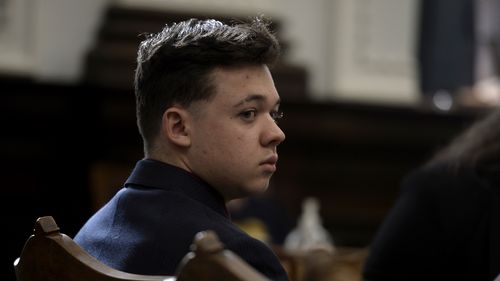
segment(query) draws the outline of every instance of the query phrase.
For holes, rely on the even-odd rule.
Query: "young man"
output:
[[[282,116],[279,110],[280,99],[268,67],[278,59],[279,45],[263,18],[256,18],[251,22],[230,26],[215,20],[190,20],[167,26],[160,32],[149,37],[140,44],[135,81],[138,126],[144,142],[145,158],[139,161],[121,190],[83,226],[75,238],[76,242],[98,259],[116,269],[138,274],[173,275],[180,261],[188,251],[196,232],[213,229],[226,247],[240,256],[256,269],[272,280],[288,280],[287,276],[278,259],[266,245],[250,237],[231,223],[225,205],[229,200],[261,193],[266,190],[277,163],[277,147],[286,137],[275,121]]]

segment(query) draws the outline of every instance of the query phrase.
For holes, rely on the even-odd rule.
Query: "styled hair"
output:
[[[277,61],[280,53],[280,46],[278,40],[270,29],[270,21],[260,16],[245,22],[241,22],[230,25],[214,19],[201,20],[197,19],[191,19],[165,26],[159,33],[149,35],[139,45],[134,83],[135,87],[137,124],[146,149],[158,134],[162,116],[165,110],[173,105],[188,106],[194,101],[201,100],[208,100],[215,95],[214,86],[210,74],[216,67],[233,66],[252,64],[264,64],[270,67]]]
[[[425,166],[432,166],[436,164],[445,164],[456,172],[461,168],[470,168],[476,170],[480,170],[486,168],[487,166],[500,160],[500,109],[496,109],[472,124],[469,128],[457,136],[451,143],[436,154]]]

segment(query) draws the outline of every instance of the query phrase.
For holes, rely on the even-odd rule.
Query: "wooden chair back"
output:
[[[215,233],[211,231],[199,232],[194,239],[192,251],[185,256],[178,268],[176,276],[159,276],[132,274],[114,269],[102,263],[90,255],[68,236],[61,232],[52,216],[39,217],[35,224],[33,235],[29,237],[22,250],[20,257],[15,260],[14,264],[17,281],[159,281],[218,281],[222,280],[229,281],[270,281],[232,252],[224,248]]]

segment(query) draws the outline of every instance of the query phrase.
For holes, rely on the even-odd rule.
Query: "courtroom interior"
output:
[[[0,85],[2,125],[0,153],[2,177],[2,219],[5,245],[2,256],[1,280],[15,280],[13,262],[20,254],[37,218],[52,215],[63,232],[73,237],[88,217],[97,210],[120,188],[137,161],[143,157],[141,138],[136,128],[133,80],[138,45],[144,33],[159,31],[165,24],[192,18],[216,18],[226,22],[262,14],[270,16],[283,48],[282,59],[271,70],[285,116],[279,123],[287,138],[279,147],[279,163],[268,192],[246,212],[261,210],[262,220],[277,207],[282,217],[268,218],[278,238],[272,241],[278,252],[283,250],[286,236],[296,227],[308,197],[316,200],[321,223],[343,260],[335,261],[348,269],[346,275],[335,280],[360,281],[360,267],[378,228],[398,197],[403,178],[426,161],[460,132],[500,104],[500,87],[495,73],[497,52],[487,59],[483,46],[457,38],[439,39],[442,34],[424,33],[425,28],[435,31],[443,15],[420,24],[424,9],[417,0],[399,1],[282,0],[228,1],[95,0],[91,1],[57,0],[0,0]],[[466,44],[454,54],[444,44]],[[429,57],[448,56],[447,61],[433,60]],[[255,231],[259,224],[245,224]],[[234,219],[241,219],[235,212]]]

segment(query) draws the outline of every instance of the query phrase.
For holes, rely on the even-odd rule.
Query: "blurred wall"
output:
[[[0,23],[0,72],[5,73],[11,73],[32,76],[37,79],[67,83],[77,81],[81,73],[85,55],[92,43],[101,18],[102,12],[109,0],[91,0],[87,1],[71,0],[3,0],[4,21]]]
[[[190,10],[242,15],[266,14],[282,22],[284,37],[291,46],[285,58],[291,62],[305,67],[309,74],[309,95],[316,99],[343,99],[370,102],[413,104],[418,98],[415,83],[414,42],[417,0],[272,0],[252,0],[244,1],[222,0],[95,0],[88,1],[70,0],[35,0],[32,6],[33,0],[1,0],[8,9],[7,24],[0,33],[0,70],[28,73],[39,79],[68,82],[77,81],[81,74],[83,58],[91,45],[106,4],[112,4],[133,7],[172,10]]]

